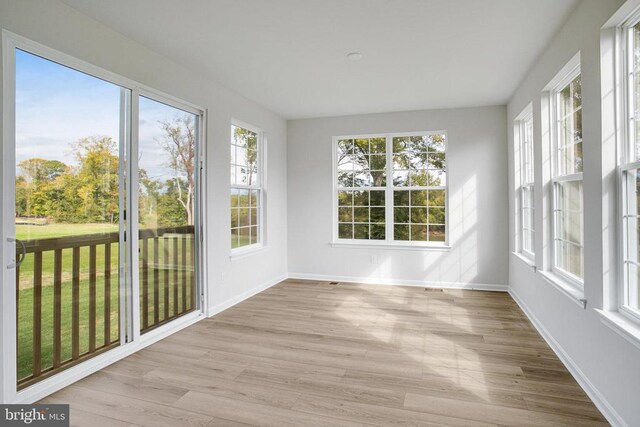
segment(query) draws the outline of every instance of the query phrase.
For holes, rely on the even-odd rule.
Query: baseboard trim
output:
[[[283,274],[242,293],[223,302],[210,307],[208,311],[208,317],[211,317],[234,306],[243,301],[275,285],[287,279],[289,275]]]
[[[450,282],[432,281],[389,279],[379,278],[360,277],[350,276],[335,276],[301,273],[289,273],[288,278],[293,279],[308,280],[331,281],[335,281],[351,283],[360,283],[376,285],[391,286],[407,286],[427,288],[433,288],[477,290],[508,292],[508,286],[499,284],[485,284],[465,282]]]
[[[573,360],[557,341],[553,337],[514,290],[510,287],[508,291],[512,298],[518,305],[534,326],[588,396],[602,413],[609,423],[614,426],[627,427],[628,425],[623,419],[608,402],[605,398],[575,363]]]

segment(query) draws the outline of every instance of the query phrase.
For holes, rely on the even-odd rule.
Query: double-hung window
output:
[[[552,225],[552,271],[570,285],[582,288],[584,273],[584,254],[583,247],[584,237],[583,214],[583,171],[581,78],[579,65],[564,78],[551,93],[553,109],[552,162]]]
[[[257,247],[262,245],[262,215],[263,197],[261,160],[262,142],[261,132],[248,126],[240,126],[232,125],[231,130],[231,164],[230,168],[231,182],[230,200],[231,212],[231,250],[247,247]]]
[[[446,134],[442,132],[417,132],[408,134],[386,134],[367,136],[349,136],[335,138],[335,174],[334,178],[335,206],[334,241],[345,243],[361,243],[422,246],[445,246],[447,241],[447,225]]]
[[[519,225],[520,229],[519,248],[520,253],[533,260],[534,256],[534,214],[535,210],[534,203],[534,165],[533,132],[533,117],[531,107],[529,105],[516,120],[516,130],[518,139],[519,181],[520,183],[518,192],[519,206]]]
[[[621,311],[636,317],[640,320],[640,248],[639,244],[640,230],[640,83],[640,24],[636,18],[635,24],[623,27],[623,37],[626,47],[623,68],[626,78],[623,83],[624,91],[624,105],[622,109],[626,111],[626,124],[622,134],[621,145],[619,152],[620,188],[622,215],[622,281],[622,290],[620,297]]]

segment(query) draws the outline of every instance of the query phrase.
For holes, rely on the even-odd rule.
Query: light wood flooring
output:
[[[605,420],[507,293],[326,283],[322,282],[287,280],[218,315],[187,328],[44,399],[45,403],[71,403],[71,425],[96,427],[142,425],[152,426],[259,425],[287,426],[414,425],[540,425],[607,425]]]

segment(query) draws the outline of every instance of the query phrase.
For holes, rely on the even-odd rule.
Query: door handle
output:
[[[21,255],[19,259],[15,262],[11,264],[7,265],[7,269],[18,268],[23,263],[26,256],[26,248],[24,244],[21,240],[13,238],[7,238],[7,241],[11,243],[15,243],[21,246]]]

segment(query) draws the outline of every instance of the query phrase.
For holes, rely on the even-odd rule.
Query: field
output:
[[[174,238],[147,240],[149,264],[147,275],[148,301],[148,325],[154,325],[154,284],[158,283],[160,290],[158,300],[159,321],[164,320],[166,303],[170,318],[182,311],[182,290],[177,291],[182,279],[182,272],[192,270],[166,260],[182,259],[182,249],[180,245],[175,253]],[[109,267],[110,275],[110,309],[105,318],[106,287],[105,282],[105,245],[96,245],[96,332],[96,349],[104,345],[105,321],[109,324],[110,336],[106,341],[110,343],[119,339],[119,304],[118,243],[112,243]],[[19,285],[18,326],[18,379],[30,376],[33,368],[34,276],[34,253],[27,255],[20,269]],[[41,362],[43,370],[52,366],[53,359],[54,305],[53,281],[54,275],[54,251],[42,252],[42,297]],[[61,318],[61,361],[71,359],[72,348],[72,249],[64,249],[62,255]],[[99,224],[51,224],[43,226],[16,225],[17,237],[22,240],[33,240],[83,234],[107,233],[117,231],[117,227]],[[84,246],[80,249],[79,278],[79,354],[89,351],[90,298],[89,291],[89,248]],[[190,285],[186,287],[187,307],[191,306],[191,275],[188,274]],[[187,265],[192,264],[191,244],[187,244]],[[165,299],[164,286],[172,290]],[[157,244],[158,262],[153,259],[156,248]],[[178,309],[176,312],[174,302],[177,294]],[[141,275],[140,287],[146,282]]]

